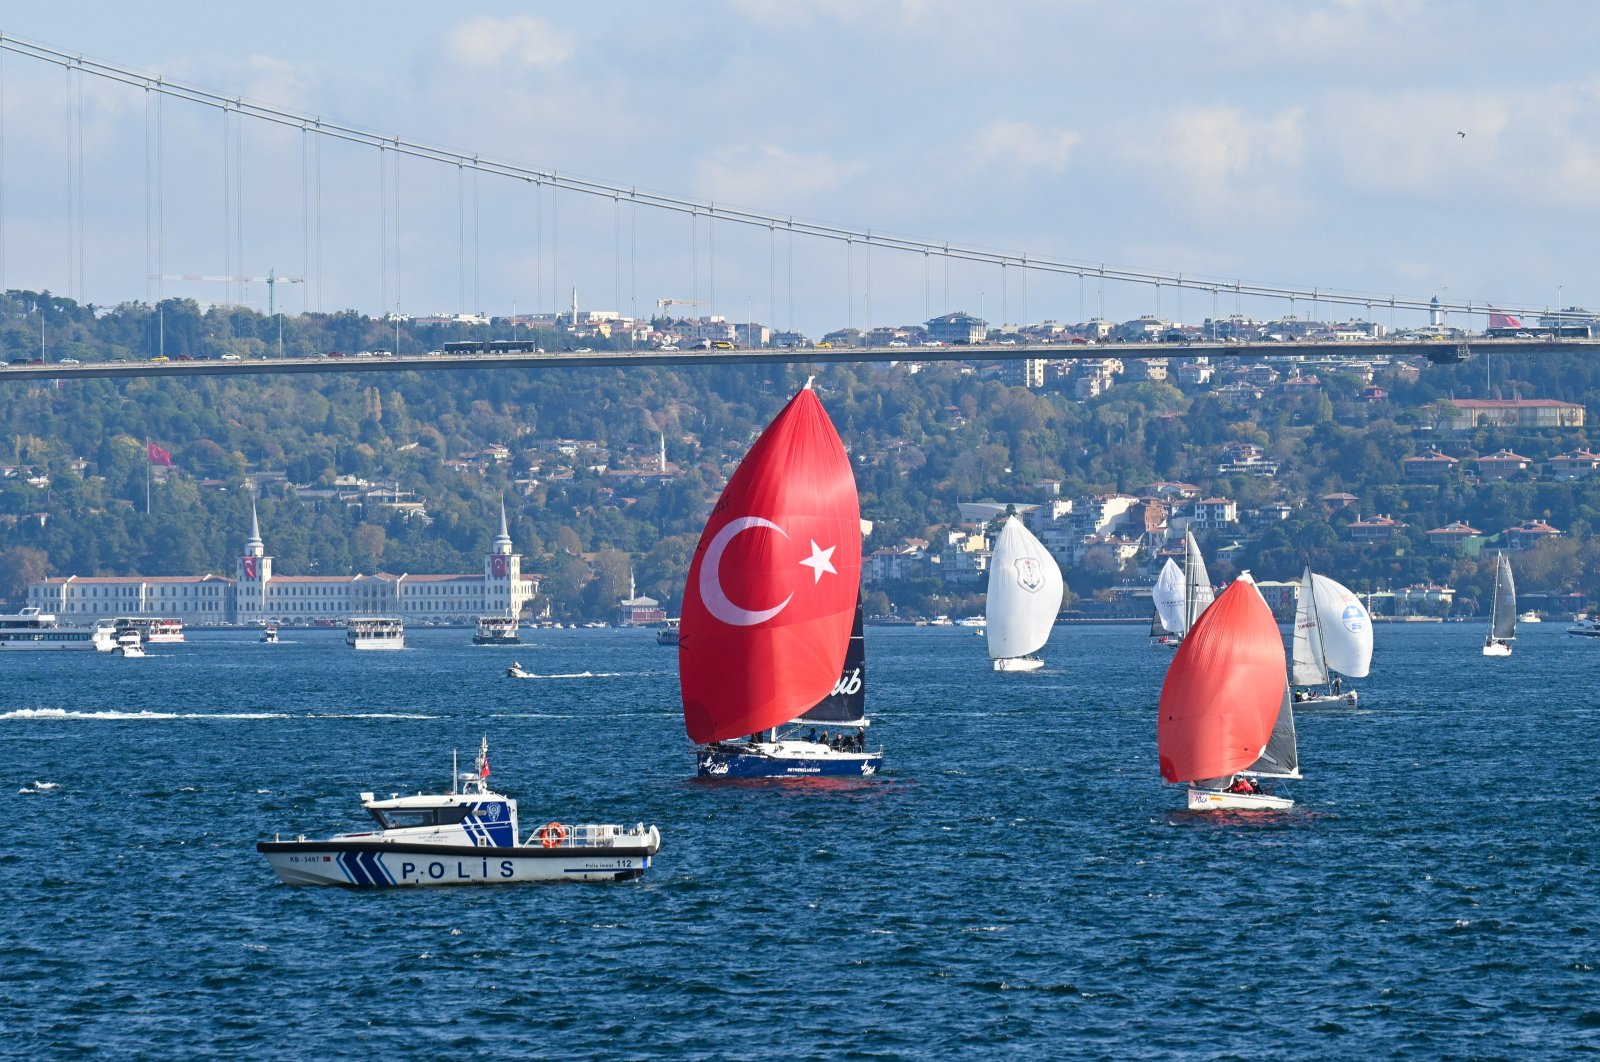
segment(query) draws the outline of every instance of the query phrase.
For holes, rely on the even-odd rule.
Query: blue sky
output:
[[[0,32],[225,92],[469,152],[677,195],[920,238],[1222,279],[1542,306],[1562,302],[1600,306],[1591,264],[1600,177],[1600,74],[1592,61],[1600,16],[1591,5],[1393,2],[1205,3],[1005,3],[733,0],[696,4],[321,3],[9,4]],[[383,171],[372,153],[327,144],[321,156],[321,254],[308,247],[302,199],[307,173],[298,133],[246,126],[233,134],[245,162],[226,194],[243,193],[242,233],[227,229],[222,118],[171,102],[162,111],[161,270],[172,273],[312,274],[282,299],[287,307],[509,312],[565,305],[575,284],[583,306],[651,310],[657,298],[695,298],[721,313],[807,329],[918,320],[961,308],[998,322],[1093,315],[1103,293],[1073,279],[1003,275],[995,267],[942,266],[884,252],[846,262],[840,246],[797,246],[791,279],[787,247],[762,232],[695,229],[681,216],[634,216],[606,201],[537,201],[522,184],[479,179],[476,253],[461,221],[475,191],[450,168],[407,162]],[[9,55],[4,58],[4,284],[69,292],[68,103],[62,70]],[[84,81],[81,294],[100,303],[147,297],[146,146],[152,119],[140,91]],[[1102,296],[1109,317],[1157,310],[1153,289],[1109,287]],[[1162,292],[1161,314],[1196,322],[1214,309],[1210,295]],[[167,282],[165,292],[221,299],[218,284]],[[1289,307],[1246,303],[1238,307],[1259,316]]]

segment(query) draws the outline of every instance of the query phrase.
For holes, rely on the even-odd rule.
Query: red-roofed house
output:
[[[1464,551],[1468,544],[1483,538],[1483,533],[1463,522],[1458,520],[1444,526],[1426,532],[1426,537],[1435,549],[1459,554]]]
[[[1506,449],[1502,449],[1492,454],[1479,457],[1476,462],[1481,479],[1486,481],[1503,480],[1528,470],[1531,460]]]
[[[1395,531],[1407,526],[1404,522],[1394,520],[1390,515],[1379,515],[1367,520],[1358,519],[1346,526],[1351,538],[1358,541],[1385,541],[1391,537]]]
[[[1518,526],[1504,530],[1501,535],[1503,548],[1509,551],[1522,551],[1532,548],[1540,542],[1561,536],[1562,532],[1541,520],[1530,520]]]
[[[1451,402],[1458,412],[1450,416],[1445,425],[1449,430],[1467,430],[1481,426],[1512,426],[1530,428],[1564,428],[1585,426],[1585,409],[1582,405],[1547,399],[1456,399]]]
[[[1589,477],[1600,470],[1600,456],[1584,449],[1578,449],[1550,458],[1546,465],[1546,471],[1549,478],[1561,480],[1577,480]]]
[[[1432,450],[1425,454],[1405,458],[1401,461],[1404,476],[1408,479],[1435,480],[1443,478],[1460,463],[1457,459],[1436,450]]]

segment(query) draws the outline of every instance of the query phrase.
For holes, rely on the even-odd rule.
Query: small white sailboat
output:
[[[1036,654],[1047,642],[1064,596],[1064,585],[1059,566],[1044,545],[1014,515],[1006,520],[997,539],[990,559],[986,606],[988,651],[995,671],[1031,671],[1043,668],[1043,661]]]
[[[1300,588],[1294,632],[1292,681],[1295,688],[1293,702],[1308,706],[1357,706],[1358,692],[1344,689],[1342,677],[1365,678],[1369,673],[1373,644],[1373,627],[1369,613],[1357,596],[1341,584],[1325,576],[1317,575],[1306,567]]]
[[[1151,644],[1174,647],[1181,638],[1185,625],[1185,603],[1186,597],[1184,573],[1172,559],[1168,558],[1157,579],[1152,592],[1153,602],[1156,614],[1150,630]]]
[[[1491,607],[1490,630],[1482,649],[1484,656],[1510,656],[1512,652],[1511,641],[1515,640],[1517,616],[1515,584],[1511,568],[1505,555],[1502,551],[1497,556],[1494,588]]]
[[[1172,659],[1161,692],[1158,721],[1158,749],[1161,774],[1167,782],[1188,784],[1187,805],[1190,810],[1282,810],[1293,806],[1293,800],[1266,792],[1256,778],[1300,779],[1293,707],[1285,677],[1285,655],[1277,624],[1247,572],[1232,584],[1203,615]]]

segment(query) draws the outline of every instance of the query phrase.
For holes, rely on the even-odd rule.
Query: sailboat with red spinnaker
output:
[[[1187,784],[1190,810],[1290,808],[1294,801],[1268,793],[1257,779],[1270,778],[1299,779],[1298,750],[1286,672],[1286,656],[1277,624],[1252,579],[1245,573],[1217,598],[1194,623],[1170,664],[1159,701],[1158,746],[1161,775],[1167,782]]]

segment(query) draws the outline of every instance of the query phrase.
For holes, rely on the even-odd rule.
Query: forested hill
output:
[[[229,573],[249,528],[250,490],[258,492],[263,537],[282,574],[478,571],[505,496],[515,546],[543,578],[555,614],[603,617],[626,592],[631,566],[641,591],[674,602],[706,509],[738,455],[810,372],[855,461],[864,514],[877,525],[869,549],[936,534],[958,520],[959,501],[1041,502],[1048,479],[1069,499],[1181,480],[1254,509],[1279,501],[1293,507],[1287,521],[1218,535],[1208,549],[1239,540],[1243,548],[1223,567],[1249,567],[1261,578],[1294,577],[1306,560],[1362,589],[1452,579],[1470,594],[1485,580],[1475,561],[1430,552],[1422,532],[1459,519],[1491,534],[1528,519],[1544,519],[1566,533],[1560,542],[1518,560],[1522,588],[1600,593],[1600,559],[1589,539],[1600,508],[1600,482],[1555,482],[1527,475],[1504,482],[1475,483],[1470,458],[1506,447],[1534,461],[1590,445],[1588,430],[1442,432],[1439,401],[1493,395],[1567,399],[1596,410],[1600,368],[1578,357],[1499,356],[1488,373],[1480,360],[1453,366],[1379,369],[1383,400],[1361,399],[1362,378],[1320,371],[1318,388],[1240,401],[1160,383],[1120,383],[1089,401],[1002,383],[998,365],[832,366],[777,368],[515,370],[30,382],[0,380],[0,597],[16,603],[27,580],[45,575]],[[0,338],[8,357],[39,351],[42,317],[47,359],[147,359],[163,337],[168,355],[254,357],[275,349],[279,322],[243,309],[203,311],[190,302],[96,308],[14,291],[0,299]],[[394,325],[348,313],[283,319],[285,354],[394,344]],[[1231,442],[1257,443],[1279,468],[1275,477],[1216,474],[1219,450]],[[1399,462],[1435,445],[1463,461],[1443,482],[1405,483]],[[1409,525],[1385,543],[1359,545],[1341,530],[1356,514],[1387,513]],[[1068,580],[1082,596],[1135,573],[1073,569]],[[426,350],[472,334],[401,330],[402,350]],[[1356,495],[1357,507],[1330,515],[1317,500],[1334,491]],[[170,451],[175,468],[150,470],[146,441]],[[907,586],[902,603],[929,604],[939,586]],[[662,435],[672,473],[652,476]],[[426,519],[392,505],[420,501]],[[509,338],[510,330],[487,327],[475,334]],[[1106,351],[1130,359],[1136,347]]]

